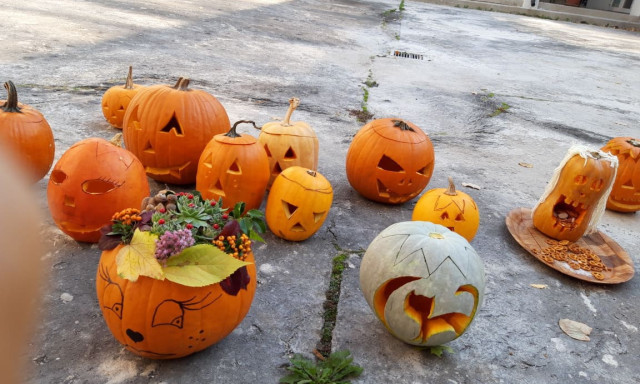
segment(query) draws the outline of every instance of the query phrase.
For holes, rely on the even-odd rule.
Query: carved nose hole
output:
[[[440,217],[441,219],[445,220],[449,219],[449,216],[447,212],[443,212]]]
[[[135,343],[136,343],[140,342],[144,340],[144,336],[140,333],[132,330],[131,329],[127,329],[126,332],[127,336]]]

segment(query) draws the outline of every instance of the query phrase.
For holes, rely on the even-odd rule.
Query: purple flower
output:
[[[195,244],[195,241],[191,231],[187,229],[172,231],[168,231],[161,235],[156,242],[156,246],[155,257],[160,261],[164,261],[170,257],[170,256],[178,254],[187,248]]]

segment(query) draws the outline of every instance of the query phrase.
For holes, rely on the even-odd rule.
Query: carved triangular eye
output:
[[[404,172],[404,169],[395,161],[389,157],[385,155],[383,155],[378,164],[378,168],[388,171],[395,172]]]
[[[458,214],[455,219],[455,221],[465,221],[464,216],[462,214]]]
[[[213,153],[209,153],[203,163],[207,168],[212,168],[213,166]]]
[[[426,175],[427,171],[427,166],[426,166],[422,168],[417,171],[417,173],[422,175]]]
[[[278,175],[282,172],[282,168],[280,166],[278,162],[276,162],[273,168],[272,173],[274,175]]]
[[[222,186],[220,180],[218,179],[215,184],[210,187],[209,190],[214,193],[222,197],[224,197],[226,196]]]
[[[288,160],[292,160],[297,158],[296,154],[292,147],[289,147],[289,148],[285,154],[284,157],[284,159]]]
[[[166,123],[165,127],[160,130],[163,132],[169,132],[174,129],[175,134],[178,135],[183,135],[183,133],[179,123],[175,115],[176,114],[174,114],[167,124]]]
[[[236,159],[231,165],[228,170],[228,173],[235,174],[242,174],[242,172],[240,167]]]
[[[322,211],[324,212],[315,212],[313,213],[314,217],[314,222],[317,223],[323,218],[326,212],[327,211]]]
[[[148,139],[146,143],[146,144],[143,150],[145,152],[151,153],[155,153],[155,150],[154,150],[152,145],[150,141]]]
[[[298,206],[294,205],[283,200],[282,199],[283,209],[285,214],[288,219],[293,215],[298,208]]]

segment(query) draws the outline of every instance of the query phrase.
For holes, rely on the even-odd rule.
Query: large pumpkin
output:
[[[142,165],[138,159],[128,151],[102,138],[89,138],[74,144],[60,158],[52,169],[47,189],[48,206],[54,222],[64,232],[77,241],[88,242],[97,242],[100,237],[100,228],[110,222],[113,213],[128,208],[138,208],[141,200],[150,194],[148,181]]]
[[[371,121],[361,128],[355,136],[348,150],[346,161],[346,171],[348,180],[352,187],[366,198],[383,203],[398,204],[403,203],[417,196],[426,186],[431,178],[434,167],[434,152],[432,144],[428,136],[418,127],[412,123],[401,119],[384,118]]]
[[[19,103],[15,85],[11,81],[7,81],[4,85],[8,93],[7,101],[0,101],[0,140],[8,149],[13,151],[21,164],[23,164],[29,180],[35,182],[43,178],[50,169],[54,159],[55,145],[53,133],[47,121],[39,111],[28,105]]]
[[[165,85],[150,86],[143,89],[131,100],[124,117],[123,130],[125,147],[138,157],[144,166],[148,176],[157,181],[173,184],[195,184],[199,158],[206,145],[216,134],[225,133],[229,129],[230,124],[226,111],[214,96],[202,90],[188,89],[189,79],[180,77],[175,86]]]
[[[324,176],[317,172],[303,167],[295,166],[286,169],[276,178],[269,193],[265,209],[265,217],[270,230],[277,236],[292,241],[301,241],[310,237],[322,226],[329,212],[333,198],[333,192],[331,184]]]
[[[109,88],[103,95],[101,104],[103,114],[107,121],[114,127],[122,129],[124,116],[129,103],[142,87],[141,85],[135,84],[133,83],[132,74],[132,66],[129,66],[128,74],[124,86],[114,86]]]
[[[367,249],[360,266],[360,286],[366,300],[376,316],[394,336],[407,343],[420,346],[435,346],[451,341],[463,334],[473,319],[483,300],[485,281],[483,262],[468,242],[461,236],[440,225],[422,221],[410,221],[393,224],[376,236]]]
[[[240,289],[235,296],[227,293],[219,283],[202,287],[188,287],[170,281],[141,276],[134,282],[118,277],[115,259],[122,245],[111,250],[103,252],[100,259],[96,279],[96,285],[98,301],[106,323],[114,337],[131,352],[144,357],[156,359],[169,359],[182,357],[207,348],[222,339],[238,326],[249,310],[256,290],[256,272],[253,253],[246,254],[246,261],[252,263],[246,266],[250,281],[245,289]]]
[[[455,232],[463,236],[469,242],[473,239],[478,229],[480,218],[478,208],[474,200],[467,194],[461,191],[456,190],[452,178],[449,177],[449,188],[439,188],[430,190],[420,197],[413,210],[412,216],[412,220],[428,221],[442,225]]]
[[[306,123],[302,121],[292,122],[290,120],[292,114],[299,105],[300,101],[296,97],[289,100],[290,105],[284,120],[280,122],[272,122],[264,124],[261,128],[261,132],[258,138],[259,143],[263,146],[269,160],[270,174],[268,185],[270,187],[278,175],[285,169],[292,166],[298,166],[317,171],[319,146],[317,136],[311,127]]]
[[[545,191],[532,211],[533,226],[547,236],[557,240],[577,241],[583,236],[596,231],[598,223],[605,209],[607,200],[615,179],[618,162],[616,157],[608,153],[577,145],[570,148],[561,163],[556,169]]]
[[[255,125],[252,121],[238,121],[231,128],[228,133],[216,135],[206,146],[199,160],[196,182],[196,188],[205,199],[212,200],[222,198],[223,208],[233,208],[237,202],[245,202],[247,210],[260,208],[265,193],[269,177],[269,163],[265,152],[254,137],[250,135],[237,134],[236,126],[241,123],[251,123]]]
[[[601,150],[610,153],[618,158],[619,164],[617,175],[607,202],[607,208],[611,210],[622,212],[634,212],[640,210],[640,140],[629,137],[618,137],[609,141]]]

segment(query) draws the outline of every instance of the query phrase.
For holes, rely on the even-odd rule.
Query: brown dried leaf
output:
[[[526,168],[533,168],[533,164],[523,162],[519,162],[518,165],[519,165]]]
[[[589,335],[593,329],[585,324],[568,319],[560,319],[559,324],[560,328],[569,336],[577,340],[586,341],[590,341]]]
[[[482,189],[483,188],[479,186],[474,184],[468,183],[462,183],[463,186],[466,187],[478,190]]]
[[[530,286],[538,289],[547,289],[548,287],[548,285],[544,284],[530,284]]]

